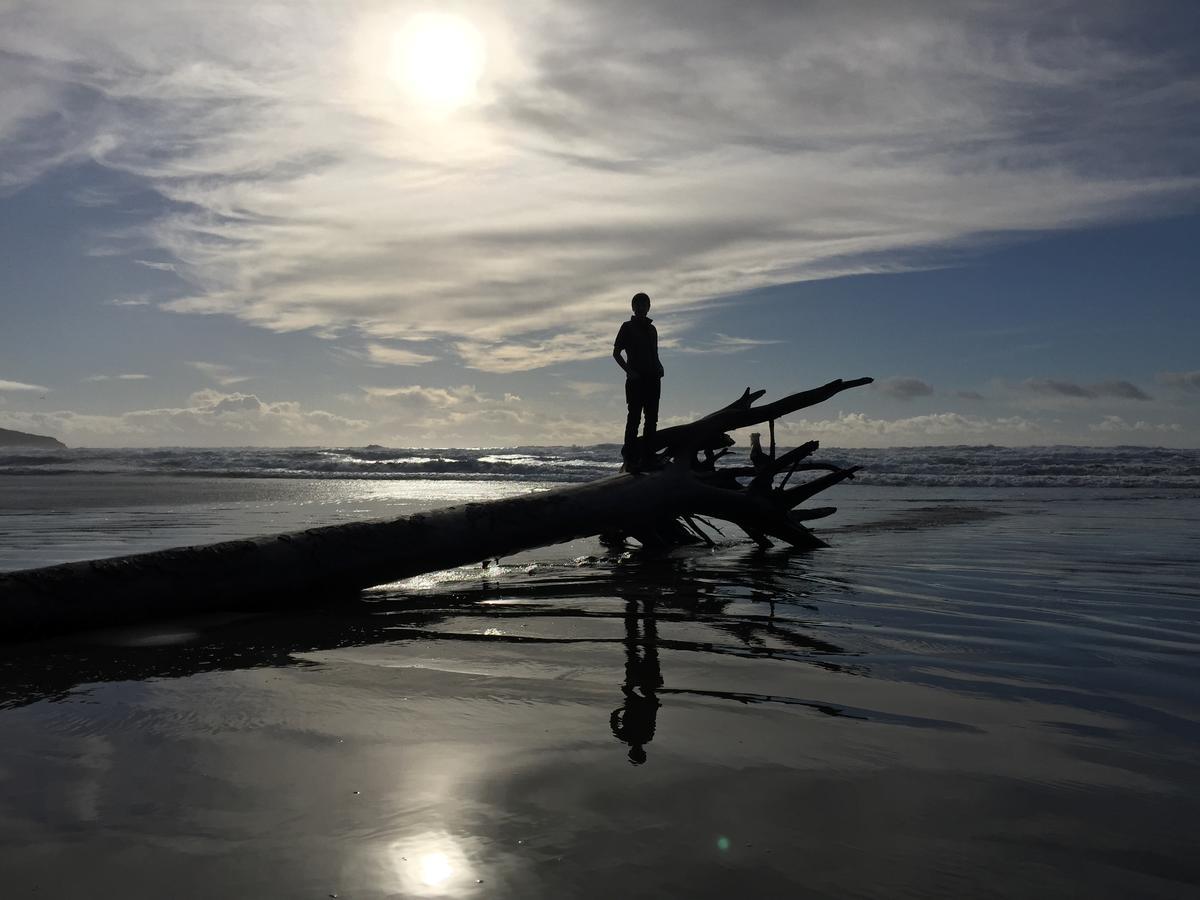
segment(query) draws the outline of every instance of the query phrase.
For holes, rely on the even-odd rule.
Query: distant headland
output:
[[[66,449],[66,445],[53,437],[26,433],[0,428],[0,447],[21,447],[43,449]]]

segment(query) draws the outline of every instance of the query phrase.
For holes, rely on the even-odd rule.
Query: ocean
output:
[[[634,897],[1195,897],[1200,883],[1195,849],[1200,793],[1200,451],[1137,447],[823,449],[819,457],[864,467],[857,478],[819,495],[840,512],[817,523],[829,550],[758,549],[729,528],[717,546],[650,555],[583,540],[382,586],[342,605],[173,619],[0,648],[0,870],[7,897]],[[470,450],[362,448],[4,451],[0,458],[0,568],[10,570],[408,512],[550,488],[616,472],[616,446]]]

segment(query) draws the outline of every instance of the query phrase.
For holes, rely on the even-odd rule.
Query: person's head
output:
[[[640,292],[633,296],[631,303],[632,309],[635,315],[640,317],[648,314],[651,305],[649,296],[646,293]]]

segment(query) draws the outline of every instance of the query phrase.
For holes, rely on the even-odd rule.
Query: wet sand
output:
[[[1194,842],[1200,812],[1199,501],[1012,494],[845,489],[828,552],[758,552],[741,543],[660,558],[607,556],[591,541],[533,552],[488,569],[462,570],[380,588],[352,606],[253,616],[208,617],[4,648],[0,661],[0,865],[7,897],[648,897],[1192,897],[1200,885]]]

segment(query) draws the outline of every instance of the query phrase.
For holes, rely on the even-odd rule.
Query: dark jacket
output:
[[[657,331],[649,317],[640,317],[635,315],[621,325],[614,344],[614,352],[625,350],[627,358],[627,369],[645,378],[661,378],[664,373],[657,351]]]

